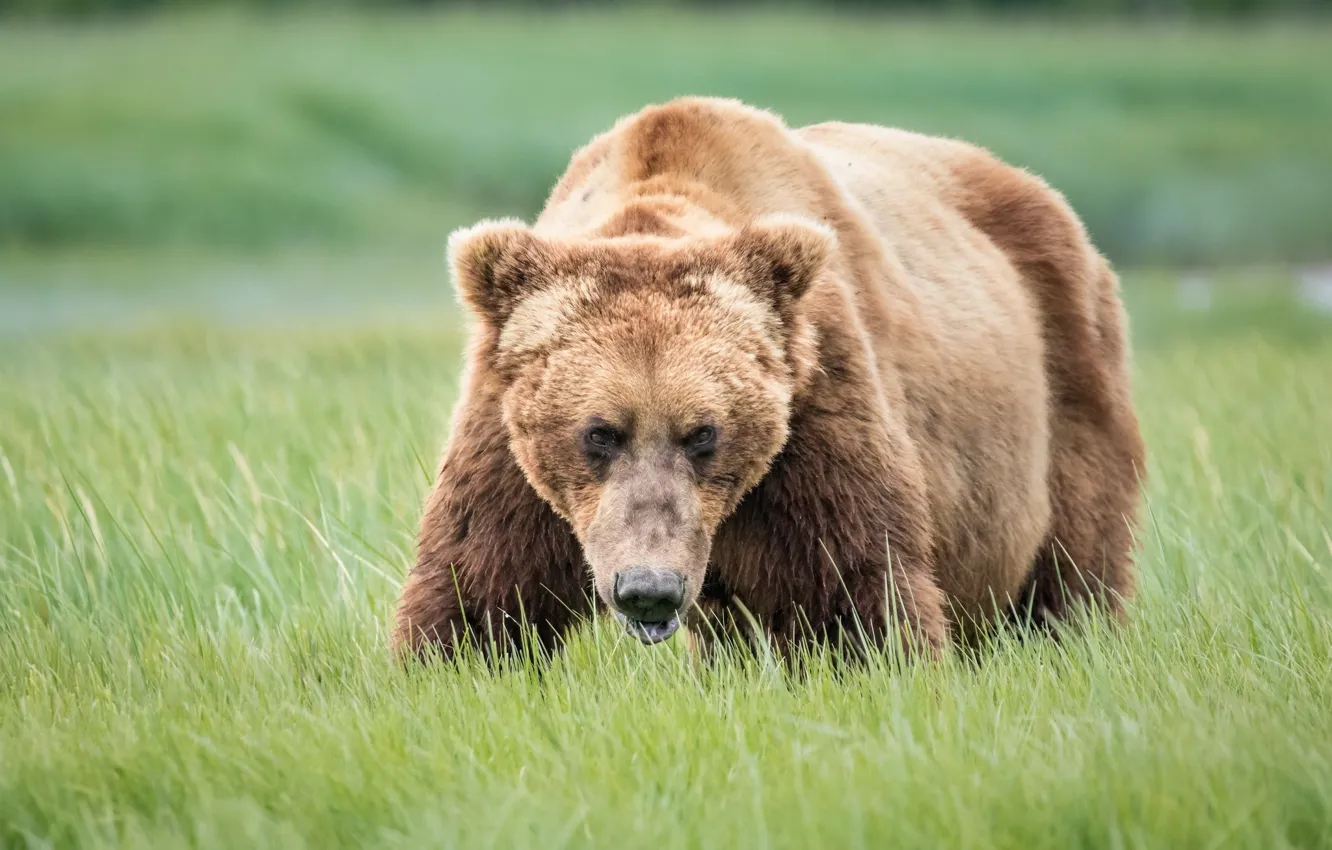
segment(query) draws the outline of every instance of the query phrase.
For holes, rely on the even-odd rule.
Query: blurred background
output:
[[[1182,310],[1217,308],[1214,285],[1238,275],[1271,293],[1279,283],[1315,307],[1332,299],[1320,264],[1332,257],[1332,30],[1329,0],[957,0],[877,3],[675,4],[171,2],[167,0],[0,0],[0,326],[10,330],[165,313],[289,316],[413,308],[424,299],[449,300],[440,252],[449,229],[487,215],[533,216],[574,149],[623,114],[682,93],[728,95],[777,111],[794,125],[829,119],[875,122],[967,139],[1044,176],[1071,199],[1099,245],[1134,280],[1164,280]]]

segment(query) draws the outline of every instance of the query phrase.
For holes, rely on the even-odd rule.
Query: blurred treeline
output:
[[[338,6],[382,9],[437,6],[504,7],[529,8],[620,6],[632,5],[661,7],[686,6],[696,9],[723,6],[754,6],[865,11],[967,12],[1051,15],[1226,17],[1319,12],[1332,9],[1332,0],[781,0],[765,3],[730,0],[711,2],[704,0],[637,0],[572,2],[559,0],[441,0],[0,0],[0,12],[52,17],[114,15],[168,7],[244,6],[254,8],[321,7]]]

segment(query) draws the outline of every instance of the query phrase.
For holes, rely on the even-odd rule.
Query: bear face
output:
[[[638,639],[651,643],[670,637],[701,591],[715,530],[764,475],[786,440],[793,396],[801,368],[797,356],[808,332],[799,301],[824,268],[831,249],[831,232],[809,221],[774,220],[757,223],[728,234],[682,241],[648,237],[558,239],[542,236],[516,222],[487,223],[456,233],[450,242],[450,259],[460,297],[478,318],[484,356],[504,387],[502,408],[511,451],[532,488],[571,525],[583,549],[597,593]]]

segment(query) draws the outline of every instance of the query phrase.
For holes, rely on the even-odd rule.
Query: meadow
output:
[[[638,12],[617,16],[172,17],[106,26],[0,26],[0,845],[164,847],[661,847],[1332,847],[1332,318],[1299,293],[1296,262],[1323,259],[1331,181],[1327,30],[1082,28],[971,22],[822,20],[790,15],[663,18]],[[697,665],[678,640],[646,650],[605,620],[587,622],[561,657],[488,669],[477,662],[403,670],[390,663],[386,630],[456,390],[464,332],[438,257],[446,229],[481,214],[531,213],[572,146],[625,110],[684,90],[737,94],[784,110],[794,122],[833,116],[885,121],[982,140],[1050,176],[1086,213],[1095,235],[1122,263],[1134,332],[1136,392],[1150,453],[1137,597],[1122,629],[1093,620],[1061,642],[1000,635],[977,656],[901,668],[887,658],[847,671],[818,656],[797,676],[758,656]],[[1166,261],[1208,266],[1200,300]],[[572,65],[579,38],[602,48]]]
[[[574,148],[645,103],[690,93],[733,96],[776,110],[794,125],[827,120],[866,121],[965,138],[1043,175],[1068,195],[1112,260],[1131,264],[1324,261],[1332,229],[1332,25],[1320,21],[1199,26],[1009,22],[652,9],[618,11],[262,16],[216,13],[80,26],[10,22],[0,36],[0,243],[48,249],[113,245],[278,251],[296,244],[343,248],[437,246],[449,228],[484,215],[533,215]]]
[[[1115,633],[1095,623],[1065,643],[1000,639],[983,657],[897,671],[886,663],[839,675],[825,663],[795,678],[758,658],[700,670],[677,643],[648,651],[604,621],[587,625],[564,658],[489,673],[476,664],[403,672],[390,665],[385,634],[396,589],[412,557],[412,533],[454,389],[460,339],[446,304],[408,318],[297,325],[166,323],[130,330],[53,330],[6,338],[0,352],[0,834],[7,845],[236,846],[651,846],[1318,847],[1332,842],[1332,423],[1332,333],[1275,285],[1225,287],[1207,316],[1182,313],[1159,285],[1139,283],[1134,311],[1142,319],[1136,382],[1151,456],[1148,518],[1142,530],[1141,589],[1127,627]]]

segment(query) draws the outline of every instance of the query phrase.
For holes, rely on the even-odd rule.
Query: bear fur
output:
[[[611,604],[616,572],[646,559],[679,575],[686,589],[685,624],[696,639],[741,632],[780,646],[850,634],[930,654],[1009,611],[1054,626],[1081,602],[1119,616],[1133,589],[1133,528],[1145,455],[1130,394],[1124,314],[1116,277],[1062,197],[1039,179],[967,144],[874,126],[830,122],[792,130],[777,117],[734,101],[688,97],[630,115],[576,153],[534,225],[490,221],[454,234],[449,245],[455,285],[475,321],[461,399],[420,531],[418,561],[401,593],[394,642],[406,655],[436,644],[447,656],[467,634],[486,648],[516,645],[527,630],[549,649],[601,599]],[[673,444],[710,437],[716,445],[702,461]],[[587,427],[619,416],[611,430]]]

